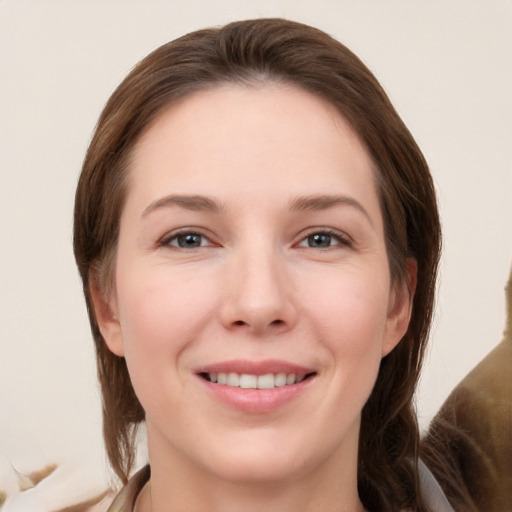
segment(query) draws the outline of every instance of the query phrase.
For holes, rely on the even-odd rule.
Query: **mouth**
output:
[[[317,372],[303,373],[288,373],[282,372],[274,373],[258,374],[230,372],[201,372],[198,376],[211,383],[235,388],[248,389],[271,389],[281,387],[285,387],[300,383],[315,376]]]
[[[267,413],[280,410],[306,394],[319,374],[315,369],[286,361],[270,359],[261,361],[247,360],[233,360],[215,363],[196,369],[196,374],[199,380],[204,384],[209,396],[244,414]]]

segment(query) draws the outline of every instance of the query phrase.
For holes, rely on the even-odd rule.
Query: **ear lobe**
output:
[[[118,309],[115,291],[111,290],[106,294],[100,288],[97,277],[91,274],[89,281],[89,289],[97,323],[100,331],[110,351],[119,356],[124,356],[124,350],[121,327],[118,317]]]
[[[417,283],[417,261],[413,258],[407,258],[406,263],[406,275],[404,279],[395,283],[391,291],[386,326],[386,332],[383,340],[382,349],[382,356],[389,354],[398,344],[407,331],[412,312],[413,301]]]

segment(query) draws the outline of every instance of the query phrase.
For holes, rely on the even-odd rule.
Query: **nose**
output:
[[[227,271],[226,280],[225,297],[220,313],[222,323],[228,330],[239,330],[255,335],[275,335],[291,329],[297,320],[297,309],[294,303],[293,283],[286,271],[286,265],[282,257],[273,253],[272,249],[264,250],[260,249],[234,255]]]

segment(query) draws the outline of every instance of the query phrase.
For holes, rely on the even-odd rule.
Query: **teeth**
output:
[[[285,373],[280,373],[275,376],[275,381],[274,383],[276,387],[280,387],[286,385],[287,383],[287,377]]]
[[[254,389],[258,387],[257,384],[258,377],[256,375],[242,374],[240,377],[240,386],[241,388],[250,389]]]
[[[234,372],[226,373],[219,372],[221,373],[209,373],[208,378],[211,382],[232,387],[238,387],[246,389],[271,389],[275,387],[280,387],[293,384],[298,383],[305,379],[306,375],[298,375],[294,373],[288,374],[284,373],[259,375],[259,376],[251,374],[238,374]]]
[[[239,385],[240,378],[238,374],[236,373],[229,373],[227,377],[227,382],[225,383],[229,386],[234,387],[238,387]]]
[[[265,374],[267,375],[258,376],[257,381],[257,385],[258,389],[270,389],[275,387],[275,376],[272,374]]]

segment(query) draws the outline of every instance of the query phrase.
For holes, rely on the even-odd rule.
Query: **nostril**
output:
[[[285,322],[284,321],[280,319],[277,319],[269,323],[270,326],[280,326],[285,324]],[[232,325],[237,326],[243,326],[248,325],[247,322],[240,320],[236,320],[238,321],[234,321]]]

